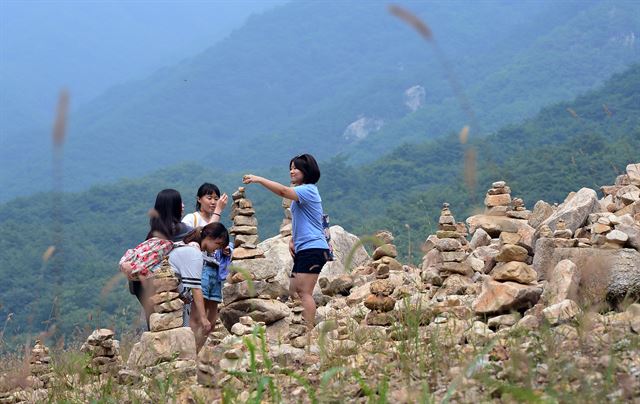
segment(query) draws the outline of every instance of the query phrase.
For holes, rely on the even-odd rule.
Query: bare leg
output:
[[[296,293],[299,295],[303,308],[303,315],[308,329],[312,329],[315,325],[316,304],[313,298],[313,290],[320,274],[296,273],[294,285]]]
[[[205,299],[204,302],[208,320],[211,324],[211,331],[213,332],[214,330],[218,315],[218,305],[219,303],[214,301]]]

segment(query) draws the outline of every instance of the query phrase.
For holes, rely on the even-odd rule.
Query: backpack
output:
[[[141,278],[147,278],[153,276],[153,274],[161,265],[163,261],[167,257],[174,247],[174,242],[162,239],[156,237],[152,237],[132,249],[128,249],[119,261],[119,265],[120,271],[124,273],[129,280],[138,280]]]
[[[329,247],[329,253],[327,259],[327,261],[334,261],[335,259],[333,248],[330,242],[331,238],[330,229],[330,222],[329,215],[327,214],[323,214],[322,217],[322,224],[325,237],[326,240]]]

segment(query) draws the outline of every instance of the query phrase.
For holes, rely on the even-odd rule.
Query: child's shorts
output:
[[[222,291],[223,281],[220,280],[218,274],[218,269],[208,265],[204,265],[203,269],[201,283],[203,297],[208,300],[213,301],[220,303],[222,302]]]

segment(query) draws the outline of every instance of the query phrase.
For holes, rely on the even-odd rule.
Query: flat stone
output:
[[[515,261],[526,262],[528,258],[528,252],[525,248],[515,245],[507,244],[502,246],[499,253],[497,254],[496,259],[497,262],[504,262]]]
[[[397,250],[395,246],[391,244],[385,244],[380,246],[375,249],[372,257],[375,261],[383,257],[390,257],[394,258],[397,257]]]
[[[393,310],[395,306],[395,299],[388,296],[375,295],[371,294],[364,300],[364,306],[371,310],[383,312],[387,312]]]
[[[537,280],[537,274],[530,265],[523,262],[512,261],[495,267],[490,274],[494,280],[503,281],[512,281],[524,284],[529,284]]]
[[[435,246],[439,251],[443,252],[447,252],[458,251],[462,249],[462,244],[456,239],[447,238],[449,239],[436,239]]]
[[[259,239],[257,234],[252,235],[240,234],[236,234],[234,238],[234,243],[235,247],[239,247],[245,243],[250,244],[257,244]]]
[[[176,292],[166,291],[165,292],[157,293],[152,296],[151,295],[150,301],[155,305],[156,305],[176,299],[179,295],[180,294]]]
[[[234,234],[238,234],[255,235],[258,233],[257,228],[258,227],[252,226],[232,226],[228,233]]]
[[[174,277],[168,277],[163,278],[157,278],[153,279],[153,283],[154,291],[158,294],[162,292],[172,292],[177,290],[179,283],[178,279]]]
[[[246,248],[241,246],[234,249],[231,257],[235,260],[251,259],[256,258],[260,258],[264,257],[264,253],[261,249],[257,248]]]
[[[506,314],[490,318],[487,323],[488,327],[494,329],[498,329],[506,327],[510,327],[516,324],[520,319],[520,315],[516,314]]]
[[[269,282],[261,280],[255,280],[251,282],[245,280],[237,283],[226,283],[223,288],[223,301],[228,304],[241,300],[256,297],[262,295],[266,295],[273,299],[275,299],[283,295],[287,294],[287,289],[283,287],[280,283],[274,282]]]
[[[175,299],[169,301],[163,302],[154,306],[154,311],[157,313],[164,313],[178,311],[182,311],[184,306],[184,302],[179,299]]]
[[[240,227],[244,226],[253,227],[258,227],[258,222],[254,215],[252,216],[236,215],[233,220],[234,224],[234,226]]]
[[[392,281],[388,279],[378,280],[371,282],[370,286],[370,290],[372,294],[382,296],[388,296],[392,294],[395,289],[396,285]]]
[[[91,335],[87,339],[87,343],[93,345],[100,345],[104,340],[112,339],[115,334],[113,330],[103,328],[97,329],[93,331]]]
[[[163,331],[172,329],[182,327],[183,321],[183,310],[176,311],[167,313],[152,313],[149,320],[150,326],[150,330],[155,332],[158,331]]]
[[[496,195],[486,195],[484,202],[485,206],[489,207],[500,206],[508,206],[511,202],[511,196],[508,194],[500,194]]]
[[[446,251],[441,253],[442,258],[443,262],[460,262],[464,261],[468,254],[463,251]]]

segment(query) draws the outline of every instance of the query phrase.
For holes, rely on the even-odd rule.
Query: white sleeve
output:
[[[194,213],[190,213],[190,214],[185,215],[183,219],[182,218],[182,223],[183,223],[192,228],[194,228]]]
[[[186,288],[201,289],[201,280],[203,264],[203,259],[201,251],[193,247],[185,246],[173,250],[169,257],[169,263],[180,276],[184,287]]]

